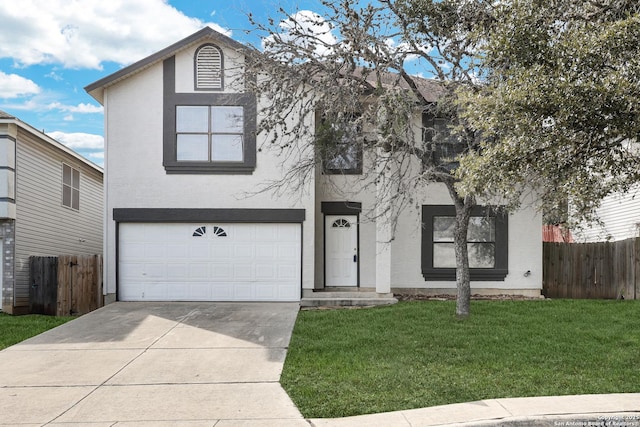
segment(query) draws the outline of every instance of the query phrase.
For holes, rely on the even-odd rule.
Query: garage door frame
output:
[[[204,222],[237,223],[298,223],[302,226],[305,219],[305,209],[253,209],[231,208],[227,209],[183,208],[113,208],[113,218],[116,223],[115,249],[116,255],[115,265],[116,271],[116,300],[120,300],[119,295],[120,284],[119,269],[120,260],[119,255],[119,223],[199,223]],[[303,273],[301,264],[300,288],[302,289]],[[302,264],[303,255],[302,240],[300,259]]]

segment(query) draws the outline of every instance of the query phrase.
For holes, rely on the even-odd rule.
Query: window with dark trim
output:
[[[175,57],[170,57],[163,62],[163,164],[168,174],[251,174],[256,168],[256,99],[253,93],[208,93],[204,92],[190,93],[175,93]]]
[[[475,207],[472,211],[467,238],[471,280],[480,281],[503,281],[508,273],[508,215],[504,212],[492,210],[482,207]],[[425,280],[455,280],[455,256],[453,238],[453,231],[455,224],[455,207],[448,205],[422,205],[422,272]]]
[[[354,115],[349,121],[343,122],[338,122],[325,117],[321,119],[316,129],[316,143],[322,161],[323,169],[324,174],[362,174],[362,169],[363,153],[361,137],[361,126],[357,122],[357,117]]]
[[[242,106],[176,106],[176,160],[180,161],[243,162],[244,111]]]
[[[449,121],[445,118],[437,117],[428,112],[424,112],[422,117],[423,129],[423,142],[425,143],[427,151],[430,153],[433,164],[447,170],[451,170],[457,167],[459,163],[457,157],[466,152],[467,146],[452,135],[449,126]]]
[[[63,163],[62,183],[62,205],[71,208],[75,210],[79,210],[80,184],[80,172],[76,169]]]

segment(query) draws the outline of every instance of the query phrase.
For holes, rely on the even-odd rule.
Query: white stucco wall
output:
[[[502,290],[542,290],[542,216],[531,208],[526,208],[508,215],[508,274],[504,281],[471,281],[471,289]],[[392,245],[392,287],[399,288],[456,289],[455,281],[425,281],[421,271],[421,209],[411,209],[404,212],[398,224],[396,237]],[[452,205],[451,200],[443,184],[431,184],[417,198],[418,205]],[[527,276],[523,275],[527,271],[531,273]]]
[[[106,143],[105,162],[107,170],[106,184],[107,198],[106,205],[105,292],[112,295],[116,290],[116,225],[113,219],[113,208],[293,208],[306,210],[306,219],[303,225],[303,258],[302,275],[304,288],[313,288],[314,248],[314,187],[312,183],[306,194],[285,194],[278,196],[270,192],[255,193],[267,182],[281,178],[284,169],[277,154],[264,149],[257,152],[256,170],[250,175],[191,175],[167,174],[163,166],[163,66],[160,62],[107,88],[104,94]],[[198,43],[176,54],[176,88],[181,91],[193,92],[193,55]],[[239,65],[232,62],[240,58],[236,52],[224,49],[225,68],[237,70]],[[263,139],[259,134],[257,144],[259,148]],[[231,91],[234,86],[229,84],[224,87]],[[232,76],[228,76],[225,84],[233,80]]]
[[[363,175],[318,175],[316,194],[319,200],[316,214],[319,219],[316,225],[316,287],[322,287],[324,266],[322,256],[324,250],[322,216],[320,209],[320,201],[344,201],[361,202],[363,213],[361,217],[359,241],[360,259],[360,287],[375,288],[377,283],[387,278],[377,278],[375,273],[384,274],[386,270],[378,264],[386,262],[380,251],[384,246],[379,238],[385,234],[377,230],[375,218],[376,186],[371,185],[363,189],[366,180],[376,179],[374,175]],[[425,281],[421,269],[422,205],[452,205],[452,201],[444,185],[433,183],[414,192],[413,197],[413,205],[405,209],[398,219],[391,243],[391,289],[416,289],[428,291],[449,290],[454,291],[456,287],[455,281]],[[542,287],[542,216],[532,206],[531,200],[523,200],[522,209],[509,215],[508,224],[508,274],[504,281],[472,281],[471,286],[476,292],[499,293],[506,292],[538,295]],[[374,166],[371,154],[364,157],[364,171],[370,170]],[[414,168],[419,171],[420,167],[416,164]],[[527,271],[531,272],[525,277]]]

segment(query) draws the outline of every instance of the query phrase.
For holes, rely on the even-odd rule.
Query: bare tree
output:
[[[434,1],[384,0],[362,7],[355,0],[323,1],[324,16],[302,10],[292,15],[281,9],[282,18],[265,24],[252,23],[264,36],[262,50],[247,63],[248,70],[256,76],[249,85],[263,101],[258,130],[269,135],[268,145],[293,161],[294,167],[287,170],[281,181],[272,183],[272,188],[295,185],[303,186],[318,167],[332,159],[347,159],[350,154],[360,149],[372,157],[374,166],[363,171],[361,182],[363,187],[376,186],[378,198],[375,214],[378,221],[386,221],[393,229],[401,211],[414,204],[415,191],[433,182],[445,185],[455,208],[456,216],[454,236],[457,295],[456,315],[467,317],[470,311],[470,277],[467,235],[472,208],[476,205],[474,195],[461,196],[456,187],[457,180],[453,174],[460,154],[478,150],[478,137],[461,119],[456,104],[456,90],[461,86],[475,86],[478,79],[478,71],[472,55],[476,48],[466,36],[466,23],[480,15],[477,6],[465,7],[468,2],[455,0]],[[358,129],[359,138],[348,138],[352,129]]]

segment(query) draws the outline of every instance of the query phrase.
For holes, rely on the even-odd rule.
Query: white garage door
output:
[[[180,223],[121,223],[119,227],[119,248],[118,295],[121,301],[299,301],[301,285],[301,228],[299,224],[202,224]]]

